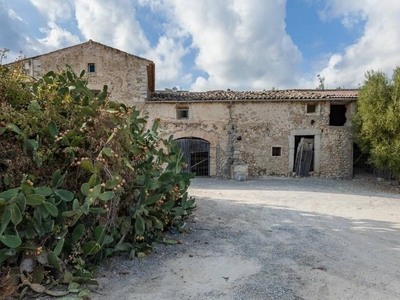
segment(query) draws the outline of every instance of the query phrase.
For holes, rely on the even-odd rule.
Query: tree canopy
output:
[[[369,154],[370,158],[369,162],[377,168],[386,169],[390,169],[393,175],[400,178],[400,68],[396,68],[390,79],[385,73],[378,71],[371,71],[367,72],[365,82],[359,91],[358,102],[358,110],[354,120],[354,126],[357,143],[363,152]]]

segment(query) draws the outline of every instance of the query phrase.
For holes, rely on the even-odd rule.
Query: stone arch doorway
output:
[[[191,137],[193,138],[182,138],[176,139],[178,147],[183,151],[184,155],[187,160],[188,167],[182,170],[185,172],[191,172],[198,176],[210,176],[210,144],[207,140]]]

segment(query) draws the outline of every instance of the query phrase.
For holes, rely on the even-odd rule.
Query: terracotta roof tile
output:
[[[311,100],[337,100],[341,99],[356,100],[358,95],[358,90],[354,89],[340,90],[275,90],[253,91],[225,91],[221,90],[204,92],[186,92],[178,91],[174,92],[168,91],[159,91],[152,93],[148,101],[175,102],[197,102],[202,101],[206,102],[211,101],[266,101]]]

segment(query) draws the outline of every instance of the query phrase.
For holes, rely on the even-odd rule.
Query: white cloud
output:
[[[16,20],[22,22],[24,22],[22,18],[13,10],[12,9],[8,9],[8,15],[10,19]]]
[[[63,29],[53,22],[48,22],[48,28],[40,28],[40,31],[46,34],[46,37],[38,40],[41,44],[42,48],[48,50],[46,51],[59,49],[67,46],[80,43],[79,38],[68,31]]]
[[[149,6],[153,12],[157,11],[161,11],[165,8],[166,2],[165,4],[164,0],[137,0],[138,4],[142,6]]]
[[[223,0],[219,1],[209,0],[200,1],[168,0],[99,0],[95,1],[79,0],[52,1],[42,0],[30,0],[46,19],[47,27],[40,29],[46,36],[36,41],[29,40],[36,52],[44,52],[79,42],[78,33],[86,40],[91,39],[122,50],[151,59],[156,63],[157,89],[176,85],[191,86],[193,90],[228,89],[267,89],[273,87],[282,88],[295,86],[299,75],[297,71],[302,55],[285,31],[285,0]],[[137,20],[136,9],[138,5],[150,7],[158,23],[162,22],[158,40],[154,46],[150,44],[145,32]],[[195,53],[194,70],[184,68],[183,61],[186,55]],[[75,16],[79,32],[67,30],[63,25],[70,21]],[[194,78],[191,74],[196,71],[205,75]],[[164,24],[160,16],[167,18]]]
[[[183,68],[182,57],[186,55],[188,50],[184,48],[184,46],[180,42],[165,36],[161,36],[158,41],[158,45],[145,53],[145,57],[154,60],[156,67],[156,81],[158,89],[169,88],[178,85],[183,85],[188,86],[191,82],[192,77],[191,74],[183,74],[182,69]]]
[[[134,2],[130,0],[100,0],[96,1],[78,0],[74,0],[75,5],[76,17],[78,23],[78,27],[83,35],[87,40],[91,39],[117,48],[135,54],[144,52],[149,49],[149,43],[139,23],[136,19],[136,15]]]
[[[50,0],[52,1],[44,0],[29,0],[46,18],[50,21],[56,22],[60,22],[65,21],[71,18],[72,14],[72,5],[71,0]]]
[[[8,63],[13,61],[22,55],[30,52],[30,48],[31,44],[28,42],[26,34],[26,21],[22,19],[20,15],[16,13],[16,10],[9,8],[8,3],[4,1],[0,0],[0,28],[5,29],[0,31],[0,49],[6,48],[10,50],[7,56],[8,57],[1,62],[4,63]]]
[[[373,0],[358,1],[336,0],[329,0],[323,14],[328,17],[333,18],[342,18],[342,24],[348,28],[363,21],[365,22],[362,34],[353,44],[346,47],[342,53],[332,53],[319,73],[326,78],[326,82],[329,88],[335,88],[339,86],[352,87],[356,87],[364,81],[365,72],[372,69],[376,70],[380,70],[390,74],[395,67],[400,65],[400,56],[398,55],[400,47],[400,36],[398,33],[400,9],[400,1],[394,0],[387,1]]]
[[[189,34],[192,39],[192,46],[198,50],[195,62],[197,68],[207,73],[208,77],[198,77],[192,86],[192,90],[227,89],[267,89],[273,87],[283,88],[295,85],[298,66],[301,60],[301,54],[285,31],[285,0],[223,0],[219,1],[209,0],[188,2],[183,0],[171,0],[166,7],[170,9],[170,20]]]
[[[363,81],[365,72],[371,69],[380,70],[389,73],[400,64],[400,36],[397,32],[399,26],[400,0],[352,0],[303,0],[326,5],[319,15],[327,22],[339,18],[346,30],[361,32],[359,38],[339,52],[321,53],[312,61],[306,62],[317,72],[308,74],[299,74],[299,67],[302,62],[302,54],[286,32],[286,4],[286,0],[204,0],[200,1],[172,0],[29,0],[38,10],[32,10],[32,18],[44,25],[40,30],[45,37],[37,38],[37,31],[20,16],[26,16],[20,5],[13,6],[14,2],[0,1],[0,25],[7,30],[0,31],[0,45],[12,49],[16,54],[20,49],[29,55],[43,53],[91,39],[152,60],[156,63],[157,89],[181,84],[194,90],[231,89],[314,88],[318,85],[317,73],[326,78],[326,84],[331,89],[339,86],[356,87]],[[153,13],[143,17],[147,20],[154,18],[157,25],[150,29],[139,23],[137,8],[149,7]],[[158,38],[146,36],[150,30],[153,34],[157,27]],[[184,66],[189,57],[195,57],[194,63]],[[330,37],[322,37],[312,45],[318,47],[321,41]]]
[[[61,25],[64,22],[70,20],[73,14],[73,8],[71,0],[55,0],[51,1],[43,0],[29,0],[36,9],[42,14],[44,23],[48,26],[39,28],[39,31],[44,34],[43,38],[34,39],[27,36],[26,41],[31,52],[38,53],[44,53],[65,47],[75,44],[80,43],[80,40],[78,36],[72,33]]]
[[[190,81],[190,74],[183,74],[182,67],[182,57],[188,52],[183,46],[181,40],[175,37],[171,37],[161,34],[156,45],[152,47],[143,29],[137,20],[136,15],[135,2],[130,0],[102,0],[96,1],[74,0],[75,5],[76,17],[80,31],[87,40],[91,39],[136,55],[139,55],[154,61],[156,65],[156,84],[158,89],[170,87],[179,83],[185,83],[188,85]],[[155,2],[151,3],[140,2],[141,5],[152,5],[153,9],[156,9]]]

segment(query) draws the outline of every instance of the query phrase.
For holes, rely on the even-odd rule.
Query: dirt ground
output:
[[[91,295],[92,299],[262,299],[400,299],[400,193],[398,187],[372,178],[359,178],[351,181],[311,178],[283,178],[271,177],[244,182],[198,178],[193,181],[189,193],[197,199],[198,208],[186,223],[187,233],[172,236],[183,239],[183,245],[157,245],[153,253],[144,259],[131,261],[121,258],[114,259],[100,271],[100,289]]]

